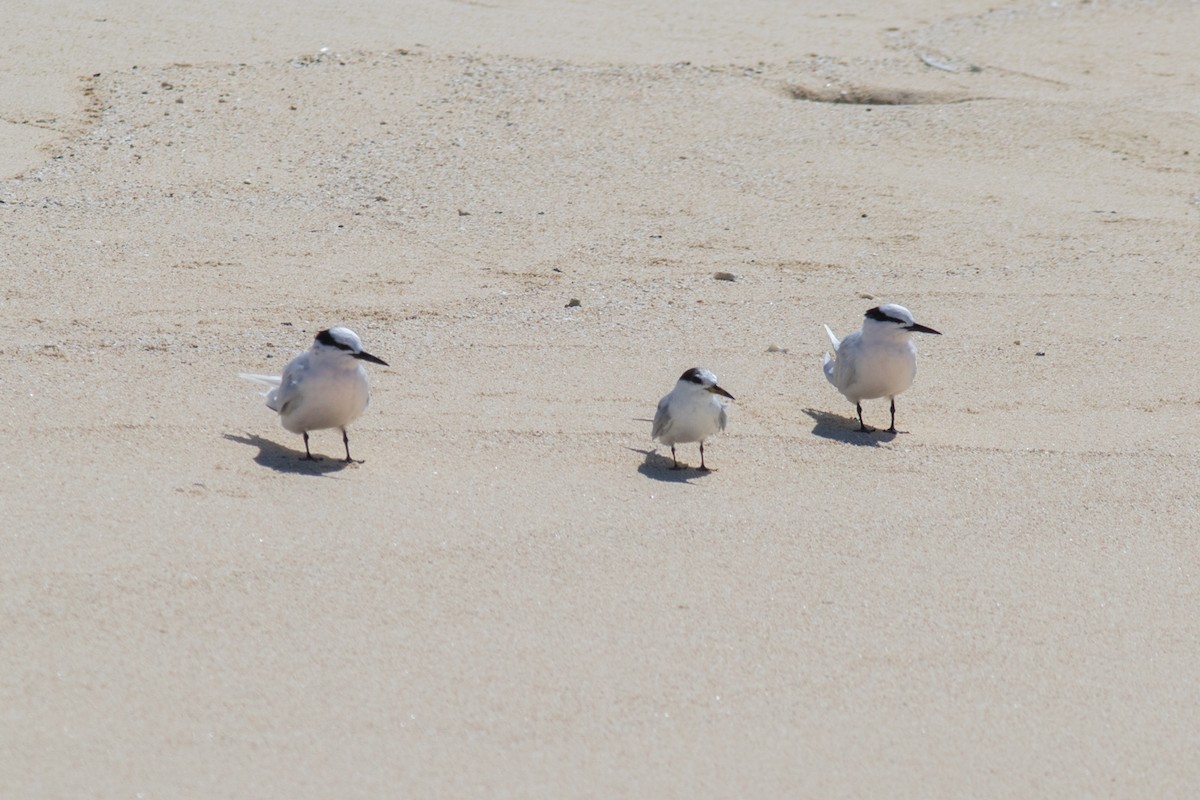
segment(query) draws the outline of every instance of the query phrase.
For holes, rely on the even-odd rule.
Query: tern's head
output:
[[[319,332],[315,338],[313,348],[319,351],[340,352],[352,358],[387,366],[387,362],[364,351],[360,340],[356,333],[345,327],[334,327]]]
[[[873,330],[881,333],[890,331],[907,333],[916,332],[940,335],[940,332],[926,326],[916,323],[910,311],[902,306],[895,304],[886,304],[868,310],[865,314],[864,331]]]
[[[717,378],[711,371],[701,368],[693,368],[686,371],[680,378],[677,385],[722,396],[734,400],[733,396],[717,384]]]

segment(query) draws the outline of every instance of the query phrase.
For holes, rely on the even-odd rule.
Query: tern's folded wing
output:
[[[672,422],[669,411],[668,396],[661,399],[658,405],[652,428],[652,439],[658,439],[670,429]]]
[[[282,376],[280,387],[274,394],[274,408],[282,414],[286,413],[290,404],[299,397],[299,387],[304,375],[308,371],[306,364],[289,363]]]

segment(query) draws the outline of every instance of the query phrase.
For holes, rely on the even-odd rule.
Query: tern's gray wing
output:
[[[720,409],[718,418],[720,431],[725,431],[728,419],[727,410],[726,406],[722,404]]]
[[[664,435],[670,428],[672,424],[672,420],[669,410],[669,395],[661,399],[658,405],[652,428],[652,438],[657,439]]]
[[[831,381],[843,394],[849,395],[856,383],[856,367],[861,354],[861,336],[860,332],[854,332],[841,341],[834,366]]]
[[[283,372],[279,388],[275,395],[275,408],[280,414],[284,414],[288,411],[289,405],[295,401],[299,395],[299,387],[308,369],[308,363],[304,353],[289,363]]]
[[[855,385],[856,379],[855,358],[850,354],[846,354],[837,360],[836,369],[839,388],[844,391]]]

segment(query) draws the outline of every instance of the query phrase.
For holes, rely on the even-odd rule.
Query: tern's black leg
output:
[[[309,436],[307,432],[303,432],[303,438],[305,445],[306,450],[306,454],[305,459],[313,461],[320,460],[312,456],[309,447]]]
[[[856,405],[858,416],[860,423],[860,432],[873,432],[874,429],[867,426],[863,420],[861,402],[857,402]]]
[[[895,425],[895,407],[894,396],[891,400],[890,408],[891,412],[891,425],[887,432],[894,434],[897,433]]]
[[[704,446],[701,440],[700,446],[701,464],[698,471],[707,472],[711,470],[705,465],[704,456]]]
[[[671,445],[671,450],[673,462],[673,467],[670,469],[677,470],[682,469],[677,460],[675,446]]]
[[[347,463],[354,463],[350,455],[349,447],[348,442],[348,434],[346,429],[342,427],[343,436],[343,440],[345,448],[346,454],[346,459],[345,459]]]

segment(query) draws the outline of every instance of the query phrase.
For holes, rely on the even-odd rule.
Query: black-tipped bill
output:
[[[732,400],[736,399],[732,395],[719,386],[715,385],[710,387],[707,387],[707,391],[711,393],[720,395]]]
[[[375,356],[365,352],[353,353],[354,358],[385,366],[389,366],[387,362]]]
[[[939,331],[917,323],[914,323],[905,327],[905,329],[911,332],[916,332],[939,335],[943,335]]]

